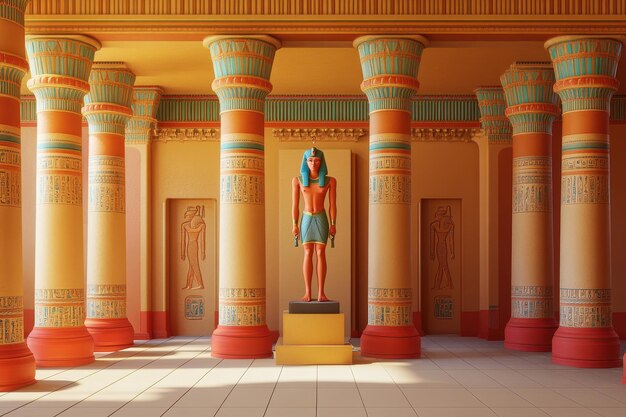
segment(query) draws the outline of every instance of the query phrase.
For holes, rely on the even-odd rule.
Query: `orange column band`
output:
[[[552,347],[552,337],[558,326],[554,316],[553,301],[553,282],[554,278],[553,255],[552,162],[552,123],[558,112],[558,96],[553,92],[554,74],[550,63],[514,63],[500,78],[508,105],[505,113],[511,122],[513,131],[512,249],[511,292],[511,317],[505,329],[505,347],[522,351],[550,351]]]
[[[28,1],[14,2],[14,8],[0,5],[0,110],[0,169],[0,231],[0,253],[2,257],[2,266],[0,270],[0,391],[10,391],[35,382],[35,360],[24,339],[23,286],[22,261],[21,167],[20,94],[21,81],[28,70],[24,47],[24,12]]]
[[[619,337],[612,327],[610,269],[610,200],[609,177],[609,117],[611,96],[617,90],[619,83],[615,78],[624,36],[564,36],[551,39],[545,45],[553,62],[556,78],[554,90],[561,97],[563,104],[563,124],[561,198],[560,325],[553,339],[553,362],[562,365],[599,368],[621,366]]]
[[[85,104],[82,111],[89,124],[88,218],[87,285],[87,307],[85,324],[94,340],[94,350],[102,352],[121,350],[133,345],[134,331],[126,315],[126,276],[125,171],[125,126],[132,113],[131,108],[135,75],[121,63],[95,63],[89,76],[90,91],[85,97]]]
[[[85,316],[85,294],[83,253],[82,162],[81,116],[80,111],[84,96],[89,90],[88,79],[95,52],[100,46],[96,40],[82,35],[55,36],[51,35],[28,35],[26,44],[32,77],[27,83],[37,100],[37,167],[35,273],[35,326],[28,338],[28,344],[34,355],[38,366],[75,366],[93,362],[93,340],[84,324]]]
[[[265,225],[264,148],[264,112],[265,98],[272,88],[269,80],[275,52],[281,45],[277,40],[268,36],[213,36],[205,39],[203,44],[210,50],[216,78],[212,86],[220,101],[221,127],[220,179],[219,282],[219,323],[212,335],[212,356],[222,358],[254,358],[271,357],[273,337],[266,324]]]
[[[420,36],[366,36],[355,39],[354,44],[359,53],[364,79],[360,87],[368,97],[370,113],[368,251],[368,323],[361,336],[361,355],[382,358],[418,358],[421,353],[420,337],[413,323],[412,305],[410,224],[411,212],[411,183],[410,100],[418,88],[417,74],[422,51],[428,41]]]

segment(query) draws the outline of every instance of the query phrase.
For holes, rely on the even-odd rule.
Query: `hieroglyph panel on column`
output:
[[[460,328],[462,279],[461,256],[461,199],[423,199],[420,206],[421,242],[421,307],[423,322],[423,328],[426,334],[460,334]]]
[[[216,307],[216,288],[217,266],[216,199],[168,199],[167,204],[167,242],[169,266],[168,270],[169,298],[169,314],[172,335],[199,336],[210,335],[215,327],[214,319]]]

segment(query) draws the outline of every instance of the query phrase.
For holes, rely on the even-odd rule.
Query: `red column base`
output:
[[[620,344],[619,339],[613,328],[579,328],[559,327],[553,338],[552,344],[552,362],[556,364],[584,368],[608,368],[621,366],[620,353]]]
[[[94,341],[94,351],[99,352],[111,352],[116,351],[130,347],[134,345],[134,330],[127,318],[112,319],[96,318],[86,318],[85,324]]]
[[[508,323],[505,329],[505,336],[504,347],[510,349],[521,351],[534,352],[548,352],[552,350],[552,339],[559,323],[553,318],[542,319],[520,318],[511,318]]]
[[[95,359],[93,354],[94,348],[94,344],[93,339],[85,326],[65,328],[57,327],[39,327],[35,326],[31,332],[27,340],[28,346],[32,352],[35,358],[37,366],[44,367],[72,367],[92,363]]]
[[[622,381],[623,384],[626,384],[626,354],[624,354],[623,362],[624,366],[624,371]]]
[[[26,342],[23,342],[14,344],[0,345],[0,391],[4,392],[14,390],[32,384],[36,382],[35,377],[36,366],[34,356],[28,348]]]
[[[273,357],[272,346],[273,336],[265,324],[262,326],[218,326],[212,334],[211,345],[211,356],[216,358],[231,359],[245,359],[268,358]]]
[[[406,358],[419,358],[421,353],[421,339],[416,329],[413,325],[407,326],[380,326],[368,325],[363,332],[360,340],[361,348],[361,355],[366,357],[385,358],[393,358],[397,359]]]

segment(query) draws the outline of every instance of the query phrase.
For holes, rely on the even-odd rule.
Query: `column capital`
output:
[[[100,43],[93,38],[82,35],[28,35],[26,39],[26,48],[30,65],[31,77],[27,84],[29,88],[37,98],[37,111],[52,110],[70,111],[80,113],[84,95],[90,90],[88,80],[95,52],[100,48]]]
[[[370,113],[380,110],[395,110],[410,111],[410,100],[415,94],[420,86],[417,77],[422,51],[428,44],[428,40],[421,36],[390,36],[380,35],[358,37],[353,43],[354,47],[358,50],[364,79],[361,85],[362,91],[367,95],[370,106]]]
[[[556,81],[554,90],[561,98],[563,102],[563,112],[582,110],[600,110],[609,111],[611,95],[618,89],[619,83],[616,77],[622,46],[626,40],[626,36],[618,35],[595,36],[574,35],[556,37],[545,42],[544,46],[548,51],[554,66]]]
[[[2,8],[0,6],[0,19],[5,19],[11,21],[20,25],[20,26],[24,26],[24,20],[25,10],[30,0],[10,0],[7,5],[5,1]]]
[[[272,91],[272,85],[269,80],[276,50],[280,48],[281,44],[277,39],[264,35],[246,35],[238,36],[221,35],[217,36],[209,36],[203,40],[203,45],[210,50],[215,76],[212,86],[220,101],[220,112],[235,110],[246,110],[264,113],[264,98]]]
[[[474,92],[476,94],[481,115],[480,122],[481,126],[484,130],[490,144],[499,143],[507,144],[511,142],[512,137],[512,126],[505,114],[505,110],[507,105],[503,88],[500,86],[483,86],[475,89]]]
[[[510,67],[500,78],[508,106],[505,111],[505,115],[509,118],[513,129],[513,134],[537,132],[542,133],[551,133],[553,120],[559,114],[558,97],[553,90],[553,86],[555,79],[553,70],[550,62],[515,62]]]
[[[148,143],[150,138],[150,132],[155,128],[157,120],[156,117],[160,101],[163,91],[161,87],[157,86],[142,86],[133,88],[132,112],[132,116],[128,121],[126,125],[126,143]]]
[[[5,52],[0,51],[0,96],[6,96],[20,100],[20,91],[22,79],[28,70],[29,68],[27,60],[19,56]]]
[[[112,133],[124,136],[126,123],[132,114],[131,110],[133,87],[135,76],[123,62],[101,62],[94,63],[89,77],[90,91],[84,98],[85,106],[81,109],[88,122],[90,134],[97,133]]]

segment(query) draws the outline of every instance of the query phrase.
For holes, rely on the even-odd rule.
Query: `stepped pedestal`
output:
[[[276,345],[276,363],[280,365],[344,364],[352,364],[352,346],[344,341],[344,314],[339,312],[339,302],[290,302],[289,311],[283,312],[283,336]]]

